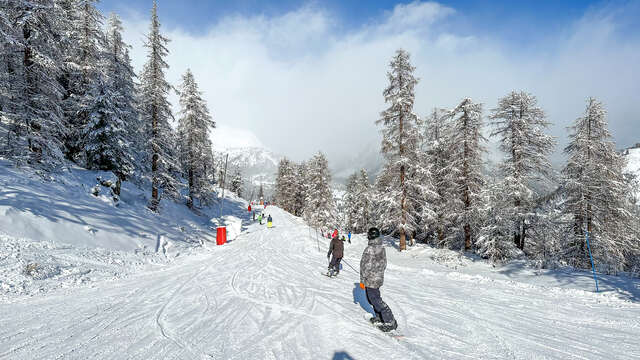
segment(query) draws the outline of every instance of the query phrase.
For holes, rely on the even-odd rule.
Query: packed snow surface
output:
[[[361,236],[354,236],[352,244],[345,244],[344,268],[336,279],[324,276],[328,238],[320,238],[299,219],[271,206],[264,211],[274,217],[274,227],[270,229],[254,223],[233,240],[222,246],[206,246],[194,255],[177,257],[171,262],[142,270],[122,279],[54,290],[42,296],[9,298],[0,305],[0,358],[23,359],[86,359],[90,358],[183,359],[466,359],[480,358],[631,359],[640,357],[640,291],[637,281],[621,277],[602,277],[600,284],[602,292],[595,294],[589,273],[539,271],[517,263],[500,269],[448,251],[416,246],[403,253],[396,252],[391,242],[387,242],[388,266],[381,294],[396,316],[403,339],[392,338],[372,327],[363,317],[371,310],[359,285],[358,265],[366,240]]]

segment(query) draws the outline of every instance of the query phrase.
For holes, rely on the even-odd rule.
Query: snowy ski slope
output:
[[[393,339],[374,328],[362,317],[370,309],[357,285],[360,277],[349,266],[357,267],[366,240],[359,236],[345,246],[345,265],[338,278],[330,279],[320,274],[326,267],[327,239],[319,239],[320,252],[313,233],[300,220],[270,206],[267,210],[274,218],[274,229],[252,224],[238,238],[223,246],[205,248],[200,254],[176,258],[172,264],[146,270],[116,281],[96,282],[91,286],[52,291],[46,296],[19,298],[0,305],[0,358],[15,359],[437,359],[538,359],[640,359],[640,301],[637,281],[625,283],[626,292],[613,291],[619,278],[602,278],[603,294],[592,294],[588,274],[535,273],[518,267],[495,270],[485,263],[461,258],[442,259],[447,253],[418,246],[401,255],[388,243],[389,264],[381,293],[396,315],[404,340]]]

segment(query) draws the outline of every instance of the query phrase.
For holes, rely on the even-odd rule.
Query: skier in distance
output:
[[[327,275],[329,277],[338,275],[341,259],[342,261],[344,246],[343,241],[338,238],[337,232],[335,232],[333,237],[330,243],[329,250],[327,256],[328,261],[331,256],[332,256],[331,260],[329,264]]]

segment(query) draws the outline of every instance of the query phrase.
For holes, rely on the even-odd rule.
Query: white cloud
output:
[[[454,9],[447,7],[435,2],[426,2],[414,1],[408,4],[400,4],[396,5],[391,13],[387,15],[388,17],[381,28],[388,31],[397,30],[410,30],[422,28],[431,25],[437,21],[445,18],[455,13]]]
[[[260,144],[300,161],[319,150],[326,152],[331,160],[338,160],[378,141],[379,133],[374,123],[385,106],[382,95],[389,61],[395,50],[402,47],[411,52],[413,63],[421,80],[416,90],[416,112],[426,115],[433,106],[451,107],[466,96],[485,103],[485,113],[497,104],[497,99],[514,89],[532,92],[555,124],[552,131],[563,143],[566,137],[565,127],[583,112],[586,96],[595,96],[604,101],[609,111],[612,132],[621,145],[640,141],[637,127],[640,113],[638,109],[640,45],[636,39],[620,41],[621,35],[616,26],[625,12],[609,9],[593,10],[553,39],[535,44],[514,45],[476,34],[459,34],[443,31],[443,24],[463,15],[450,8],[434,3],[413,2],[406,5],[399,5],[379,19],[357,29],[345,32],[330,13],[320,8],[309,6],[271,18],[265,16],[224,18],[201,35],[190,34],[180,29],[162,29],[171,40],[168,79],[177,86],[181,74],[190,67],[204,93],[219,130],[213,141],[232,144],[235,138],[239,144]],[[146,20],[130,15],[125,20],[126,38],[134,47],[132,55],[138,70],[147,57],[141,41],[147,30]]]
[[[250,131],[245,129],[235,128],[227,126],[220,126],[213,131],[212,140],[215,151],[223,151],[230,148],[239,147],[262,147],[264,146],[258,137]]]

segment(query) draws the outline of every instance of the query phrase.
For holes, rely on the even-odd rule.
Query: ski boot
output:
[[[333,269],[328,269],[326,276],[331,277],[333,277],[334,276]]]
[[[379,323],[381,324],[377,326],[381,331],[385,332],[389,332],[393,330],[397,329],[397,324],[396,320],[394,320],[390,323]]]

